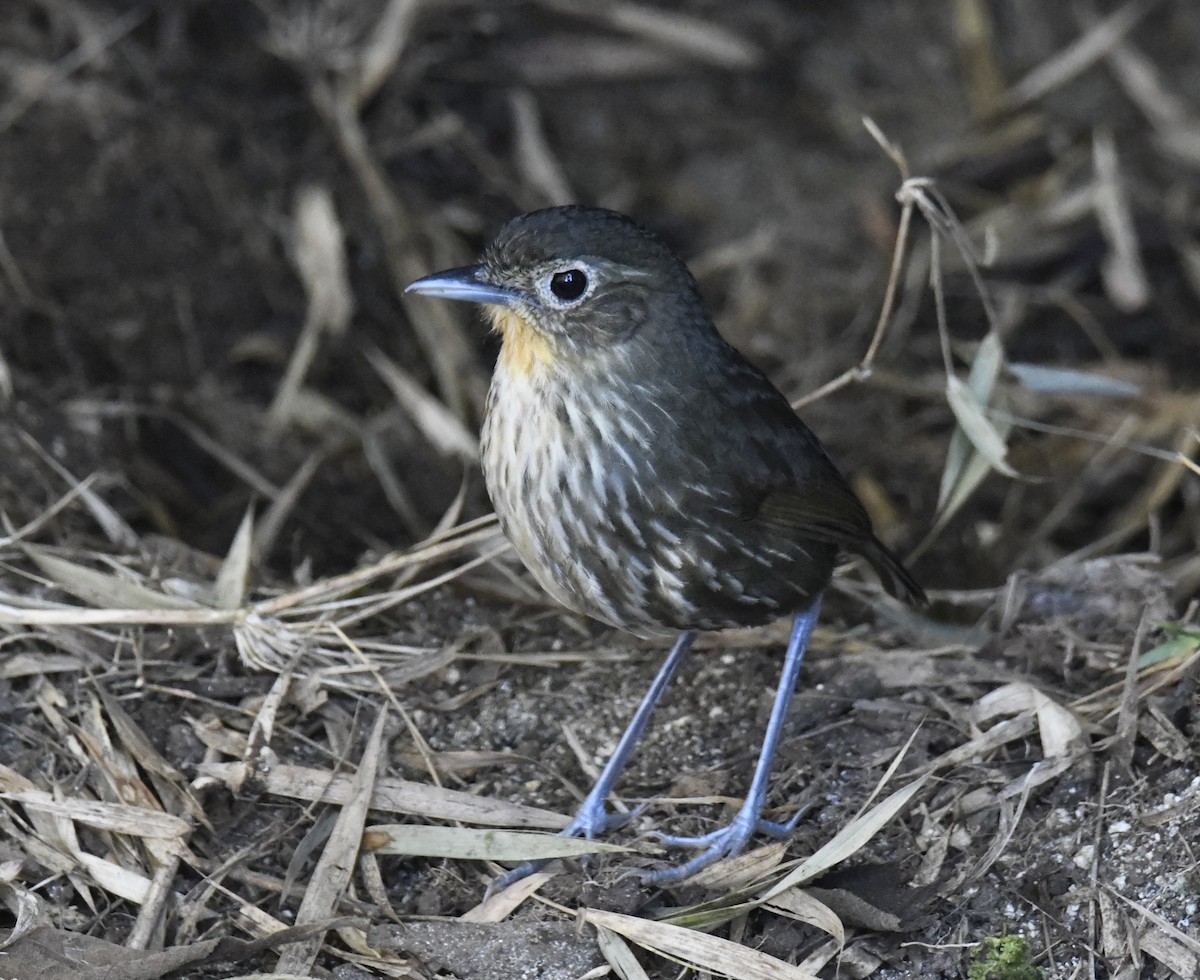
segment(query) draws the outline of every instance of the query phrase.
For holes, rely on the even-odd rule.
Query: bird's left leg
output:
[[[780,824],[762,819],[761,814],[764,805],[773,759],[784,725],[806,649],[819,615],[820,597],[808,609],[796,616],[779,684],[749,791],[743,805],[730,825],[708,834],[697,837],[658,835],[658,839],[669,845],[705,848],[700,854],[680,866],[641,874],[642,879],[650,883],[668,883],[682,880],[714,862],[742,853],[754,832],[762,832],[780,838],[790,832],[804,811],[800,810],[786,823]]]
[[[608,814],[605,809],[605,802],[626,765],[646,727],[654,710],[689,649],[695,636],[694,632],[688,631],[679,636],[643,698],[612,755],[568,826],[559,832],[559,836],[593,838],[626,822],[637,812],[625,814]],[[525,863],[505,873],[493,881],[488,890],[489,894],[502,889],[543,867],[549,861],[542,860]]]

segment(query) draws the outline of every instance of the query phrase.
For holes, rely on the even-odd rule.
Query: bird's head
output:
[[[626,354],[640,343],[671,344],[674,330],[693,332],[709,325],[693,278],[685,266],[660,239],[621,214],[602,209],[571,206],[536,211],[511,220],[484,251],[479,264],[427,276],[409,285],[406,291],[482,304],[503,341],[501,361],[508,370],[530,374],[563,362],[599,368],[612,363],[613,355]]]

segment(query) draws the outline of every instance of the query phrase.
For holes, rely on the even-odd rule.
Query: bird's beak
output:
[[[523,297],[514,290],[493,284],[483,279],[483,268],[477,265],[447,270],[416,280],[405,288],[404,293],[417,293],[449,299],[510,307]]]

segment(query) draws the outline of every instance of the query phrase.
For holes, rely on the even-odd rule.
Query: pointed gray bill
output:
[[[449,299],[511,307],[520,297],[516,291],[481,280],[482,270],[481,266],[467,266],[441,272],[416,280],[405,288],[404,293],[416,293]]]

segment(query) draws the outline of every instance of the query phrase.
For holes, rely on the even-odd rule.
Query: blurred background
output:
[[[1068,554],[1148,549],[1180,561],[1180,598],[1197,589],[1198,486],[1175,457],[1194,454],[1200,360],[1197,173],[1200,166],[1200,15],[1186,2],[1051,6],[1031,0],[798,5],[785,2],[638,4],[192,0],[186,3],[18,0],[0,10],[0,186],[4,251],[0,329],[8,405],[31,434],[78,445],[136,526],[221,554],[249,500],[267,500],[309,466],[266,559],[282,575],[306,560],[326,574],[426,533],[466,477],[471,511],[486,507],[470,451],[495,344],[472,311],[401,300],[402,281],[469,259],[511,214],[575,200],[625,210],[664,235],[692,263],[723,332],[797,399],[860,362],[876,324],[898,224],[900,172],[862,125],[866,115],[904,152],[913,175],[933,178],[976,252],[997,313],[992,330],[1008,362],[1091,372],[1098,380],[999,372],[986,408],[999,423],[1015,479],[993,473],[978,482],[929,541],[956,416],[946,402],[945,366],[928,285],[930,231],[917,219],[898,306],[870,378],[808,405],[803,412],[855,483],[888,540],[903,551],[922,544],[918,570],[930,585],[996,586],[1015,568],[1040,568]],[[941,246],[951,365],[964,378],[990,325],[957,247]],[[327,275],[300,269],[315,227],[332,242]],[[289,383],[283,380],[307,324],[311,348]],[[304,195],[315,188],[323,218],[304,226]],[[18,480],[9,506],[44,504]],[[333,295],[332,329],[312,310]]]

